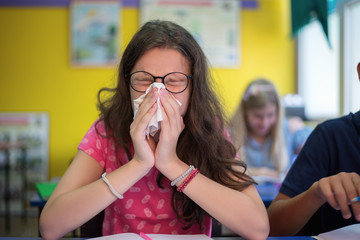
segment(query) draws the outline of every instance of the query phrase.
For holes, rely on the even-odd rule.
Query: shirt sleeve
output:
[[[106,137],[105,139],[106,133],[104,123],[97,120],[93,124],[87,132],[78,147],[78,150],[82,150],[83,151],[97,161],[104,167],[105,161],[105,155],[103,152],[103,146],[106,146]]]

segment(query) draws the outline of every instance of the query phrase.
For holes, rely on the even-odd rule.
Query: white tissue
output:
[[[148,135],[154,136],[156,133],[161,127],[161,122],[163,118],[160,105],[160,98],[158,98],[157,101],[158,108],[156,113],[152,118],[146,130],[146,135],[148,138]],[[157,88],[157,91],[160,91],[160,89],[165,89],[165,85],[162,83],[155,82],[149,86],[145,93],[138,98],[134,100],[134,119],[138,111],[139,107],[139,106],[142,102],[146,95],[147,95],[151,88]],[[180,106],[182,105],[177,99],[177,101]]]

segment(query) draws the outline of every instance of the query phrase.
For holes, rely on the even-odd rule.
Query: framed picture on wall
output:
[[[115,66],[118,61],[118,57],[120,24],[120,5],[118,0],[95,1],[91,0],[72,0],[70,6],[70,31],[71,65],[77,67]]]

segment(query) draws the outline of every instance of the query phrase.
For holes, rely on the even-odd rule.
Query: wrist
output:
[[[178,158],[173,161],[171,161],[165,164],[158,164],[160,165],[155,164],[156,168],[166,177],[171,181],[172,181],[180,176],[186,171],[189,169],[189,165],[188,165],[182,161]]]
[[[162,173],[163,173],[178,166],[180,161],[181,164],[183,162],[176,156],[178,155],[174,155],[165,159],[167,161],[161,160],[158,158],[157,157],[154,164],[157,169]]]
[[[128,162],[130,163],[128,164],[134,165],[135,168],[139,170],[137,171],[144,173],[145,176],[151,169],[154,165],[155,164],[143,161],[138,160],[135,156],[134,156],[132,160]]]
[[[309,189],[310,194],[312,197],[313,198],[312,202],[319,207],[325,203],[327,201],[322,197],[322,193],[321,195],[319,187],[319,182],[317,181],[316,183],[315,181]]]

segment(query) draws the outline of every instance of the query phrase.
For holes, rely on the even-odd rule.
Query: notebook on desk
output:
[[[40,196],[40,197],[43,201],[47,201],[54,190],[57,184],[56,182],[40,182],[35,184],[37,191]]]
[[[147,237],[152,240],[207,240],[212,239],[206,235],[202,234],[188,235],[180,235],[160,234],[146,234]],[[102,240],[142,240],[147,239],[142,237],[139,234],[135,233],[122,233],[120,234],[116,234],[108,236],[93,238],[91,239]]]
[[[355,224],[347,226],[327,232],[319,234],[318,236],[313,236],[314,239],[321,240],[359,240],[360,238],[360,223],[356,224]]]

